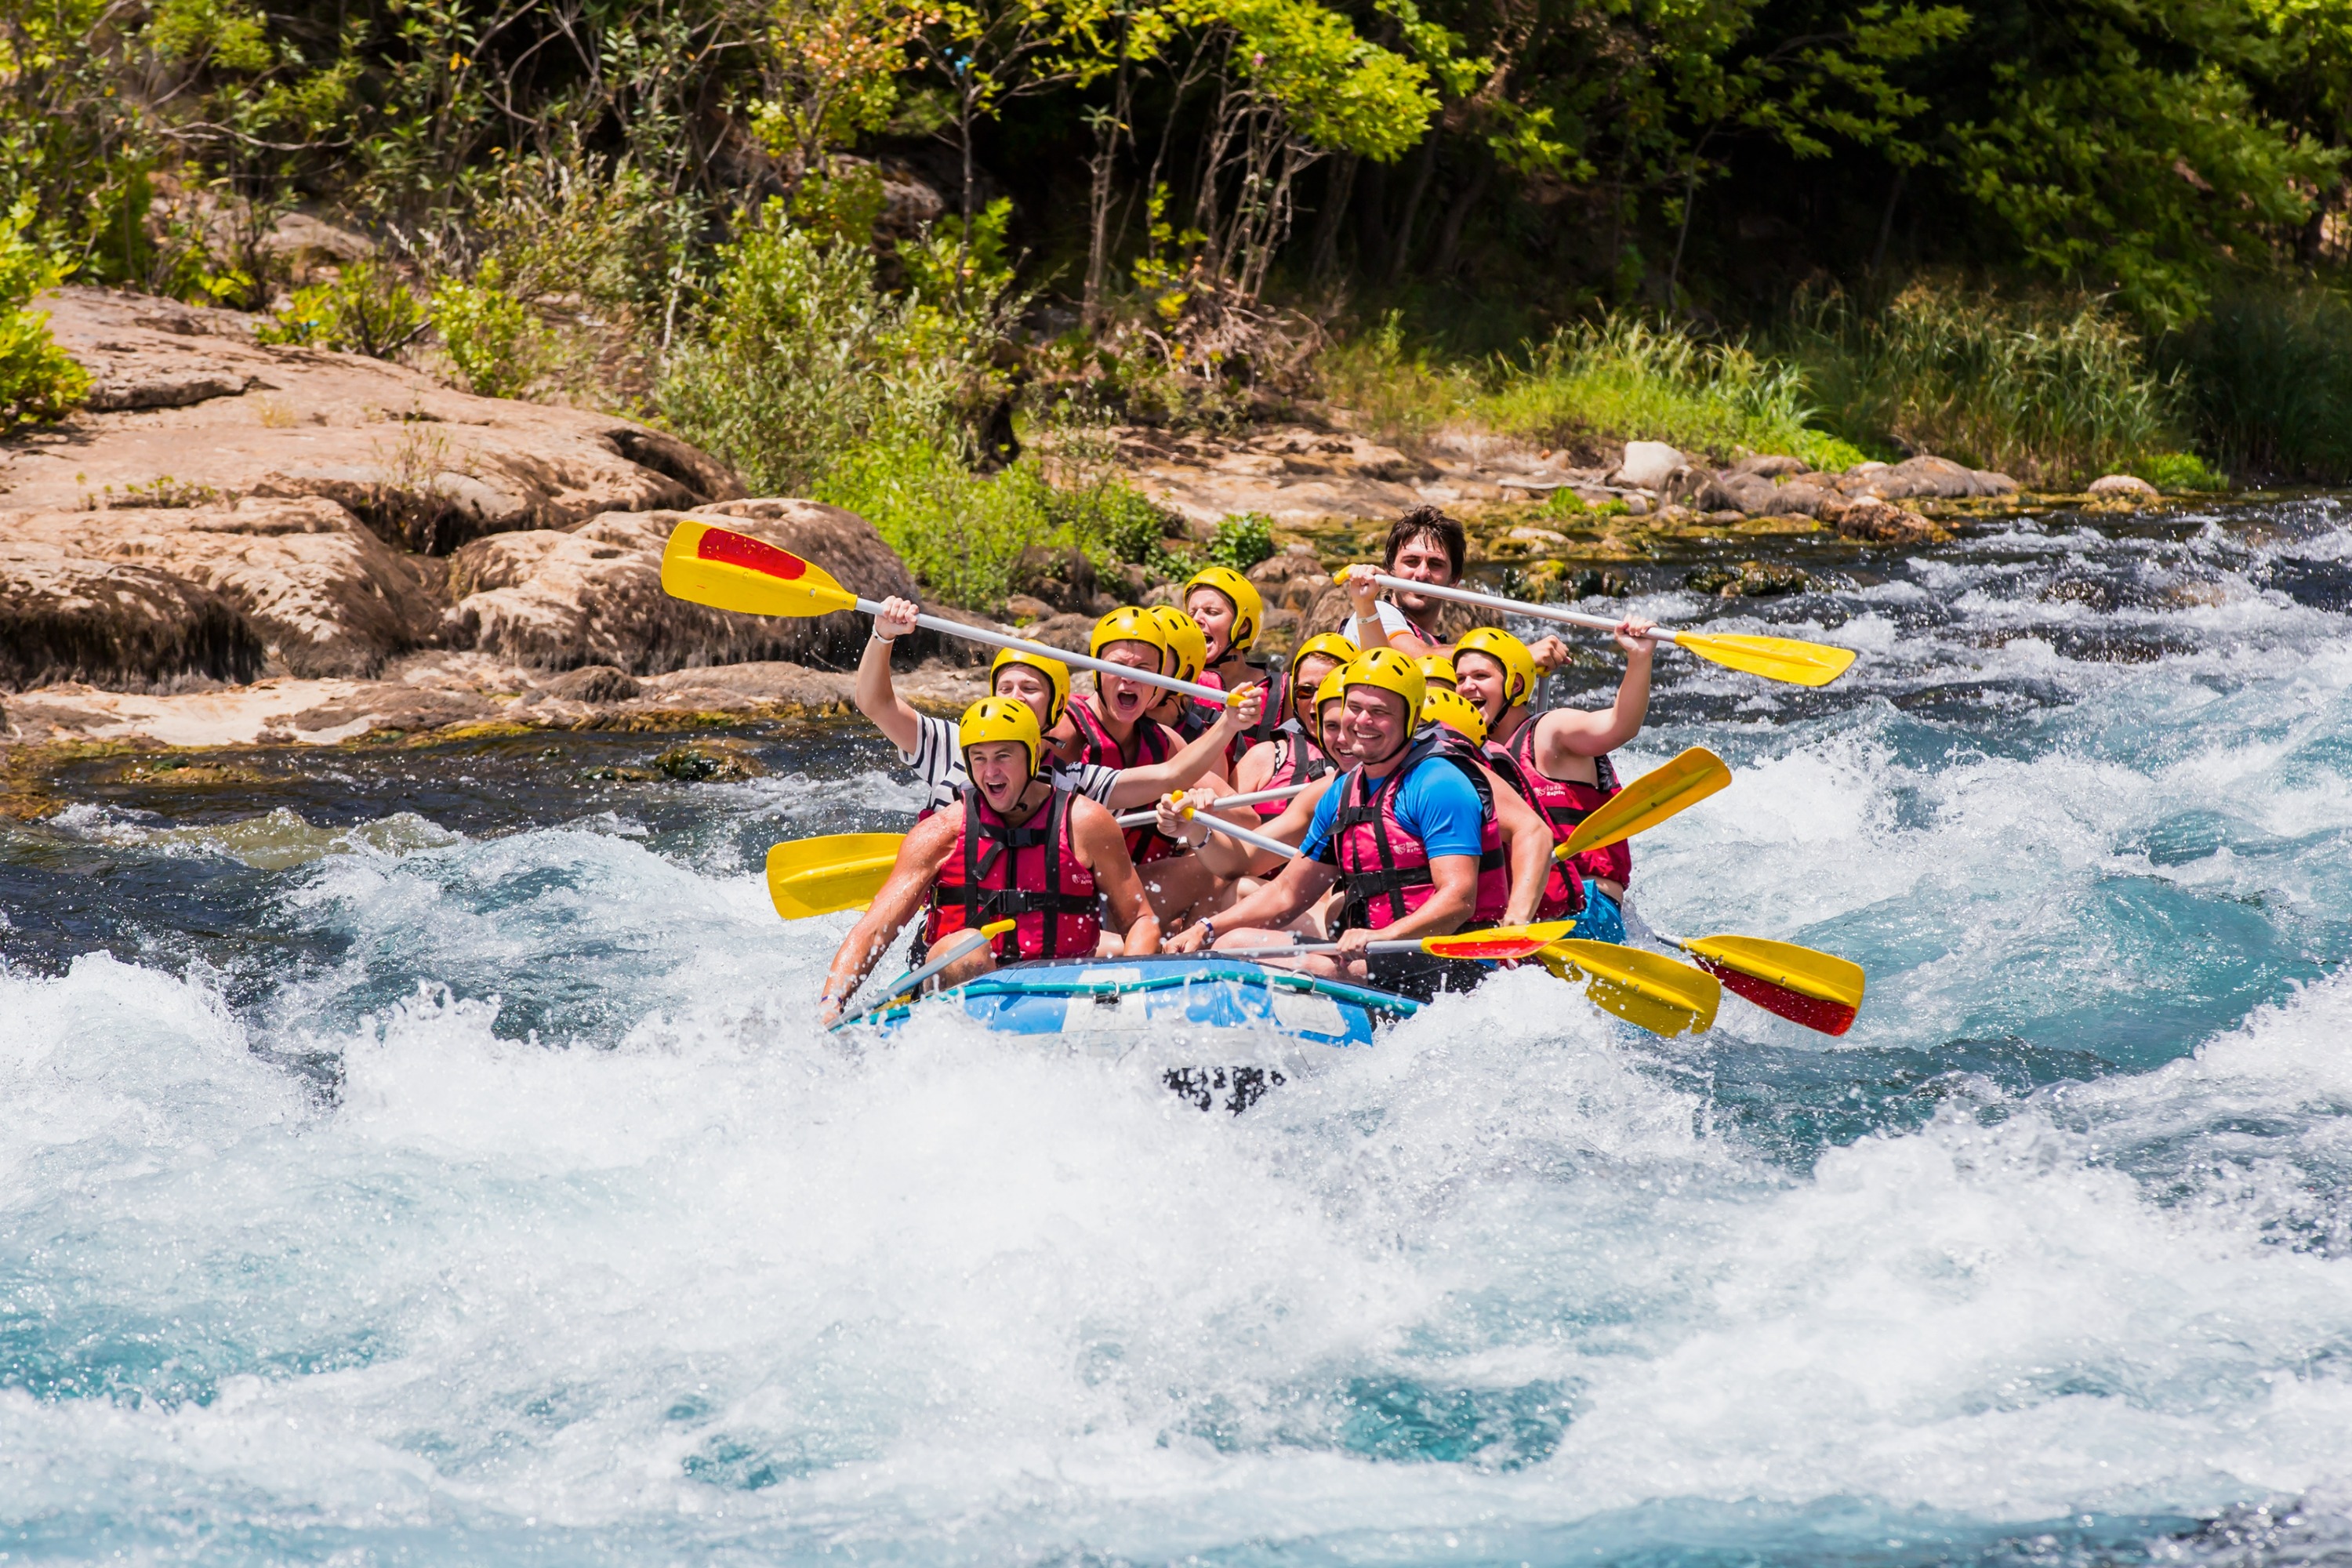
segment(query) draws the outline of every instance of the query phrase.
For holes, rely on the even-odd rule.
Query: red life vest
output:
[[[1558,780],[1543,773],[1537,764],[1535,744],[1538,718],[1531,716],[1507,745],[1487,744],[1489,763],[1548,821],[1557,842],[1565,842],[1583,820],[1622,788],[1608,753],[1593,758],[1599,784]],[[1615,845],[1578,854],[1570,863],[1585,880],[1611,880],[1623,887],[1630,882],[1632,861],[1630,843],[1622,840]]]
[[[1265,688],[1259,721],[1250,729],[1237,733],[1225,748],[1225,772],[1228,777],[1251,747],[1275,734],[1274,715],[1280,711],[1279,700],[1283,679],[1267,671],[1259,670]],[[1175,728],[1186,742],[1196,739],[1215,721],[1216,710],[1196,702],[1186,702],[1183,719]],[[1213,668],[1197,676],[1198,683],[1225,690],[1222,674]]]
[[[1329,760],[1295,719],[1286,720],[1274,735],[1275,761],[1260,789],[1277,789],[1318,780],[1336,771]],[[1263,820],[1273,820],[1289,808],[1290,800],[1257,802],[1255,809]]]
[[[1067,790],[1053,787],[1046,801],[1024,826],[1013,827],[971,788],[963,795],[964,830],[960,850],[951,854],[934,882],[923,939],[926,948],[946,935],[1010,917],[1017,921],[1014,930],[992,940],[998,960],[1093,957],[1101,931],[1094,875],[1077,858],[1071,839],[1070,816],[1074,797]]]
[[[1120,770],[1164,763],[1180,749],[1168,729],[1155,721],[1139,717],[1134,729],[1138,755],[1129,757],[1090,705],[1075,698],[1065,708],[1079,733],[1080,762]],[[1138,866],[1181,852],[1181,847],[1160,832],[1153,824],[1123,830],[1131,860]]]
[[[1339,787],[1344,791],[1332,823],[1325,858],[1338,866],[1344,882],[1344,900],[1338,928],[1383,928],[1419,910],[1434,893],[1425,845],[1400,821],[1395,809],[1402,788],[1418,766],[1435,761],[1460,767],[1478,795],[1482,814],[1478,874],[1473,910],[1460,930],[1497,923],[1507,910],[1510,881],[1490,788],[1485,775],[1468,757],[1453,753],[1437,735],[1418,735],[1398,767],[1367,795],[1364,772],[1355,769]]]

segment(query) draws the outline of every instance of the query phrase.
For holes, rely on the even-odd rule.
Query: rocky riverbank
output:
[[[816,560],[864,595],[918,594],[907,567],[861,517],[804,500],[747,497],[726,467],[666,433],[604,413],[468,395],[387,361],[257,342],[252,317],[78,288],[44,297],[55,336],[93,375],[89,406],[66,423],[0,441],[0,698],[11,742],[199,746],[380,742],[474,726],[665,728],[732,716],[838,711],[865,627],[854,615],[787,622],[719,615],[660,593],[658,552],[682,510],[715,515]],[[1428,501],[1470,520],[1474,563],[1506,574],[1514,592],[1553,599],[1625,592],[1633,574],[1677,572],[1709,594],[1775,594],[1876,549],[1932,542],[1973,517],[2035,503],[2007,479],[1927,457],[1824,476],[1784,457],[1747,458],[1720,469],[1655,442],[1633,442],[1599,466],[1491,436],[1438,435],[1409,452],[1350,431],[1338,413],[1321,424],[1264,426],[1231,441],[1126,429],[1118,448],[1133,482],[1204,532],[1234,511],[1273,518],[1286,547],[1251,573],[1267,591],[1275,647],[1345,614],[1328,569],[1373,552],[1390,518]],[[944,709],[974,691],[971,645],[929,640],[908,648],[910,692]],[[1077,646],[1106,588],[1076,578],[1012,606],[1047,640]],[[1803,563],[1732,557],[1804,547]]]

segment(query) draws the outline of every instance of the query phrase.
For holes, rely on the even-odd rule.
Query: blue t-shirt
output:
[[[1412,773],[1396,801],[1396,816],[1406,830],[1421,840],[1429,858],[1480,855],[1484,819],[1478,794],[1463,770],[1434,755]],[[1352,786],[1343,780],[1323,793],[1300,847],[1305,858],[1330,862],[1335,860],[1328,842],[1341,800]],[[1377,793],[1378,781],[1368,781],[1367,794]]]

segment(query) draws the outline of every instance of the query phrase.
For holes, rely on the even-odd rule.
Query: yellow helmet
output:
[[[1264,603],[1258,589],[1243,574],[1228,567],[1219,565],[1203,568],[1192,576],[1183,586],[1187,600],[1195,587],[1207,587],[1224,596],[1234,606],[1234,615],[1230,639],[1230,651],[1239,653],[1250,648],[1264,622]]]
[[[1099,618],[1091,633],[1088,651],[1091,656],[1099,658],[1108,646],[1123,641],[1142,642],[1159,651],[1162,668],[1166,665],[1169,647],[1167,635],[1161,624],[1144,607],[1126,605]]]
[[[1454,691],[1437,687],[1427,691],[1419,713],[1422,722],[1446,726],[1467,737],[1474,744],[1483,744],[1488,728],[1483,715],[1475,706]]]
[[[1017,742],[1024,747],[1029,760],[1029,772],[1033,776],[1036,773],[1043,735],[1034,711],[1025,700],[992,696],[969,706],[959,723],[958,739],[960,752],[967,752],[975,745],[1001,742]]]
[[[1450,689],[1456,683],[1457,674],[1450,658],[1443,654],[1428,654],[1421,657],[1417,661],[1426,683],[1443,682],[1445,687]]]
[[[1409,723],[1417,718],[1427,689],[1425,679],[1416,661],[1393,649],[1382,646],[1361,652],[1342,672],[1344,688],[1367,686],[1394,693],[1403,699]]]
[[[990,689],[993,696],[995,679],[1001,671],[1010,666],[1023,666],[1037,671],[1046,679],[1051,692],[1050,713],[1045,723],[1047,728],[1058,723],[1066,708],[1071,687],[1071,676],[1067,666],[1059,660],[1022,649],[1005,648],[997,654],[992,663],[990,673]]]
[[[1505,672],[1505,708],[1526,704],[1531,700],[1538,676],[1538,668],[1530,649],[1517,637],[1499,628],[1481,627],[1471,631],[1455,643],[1455,655],[1478,652],[1495,659]]]
[[[1326,632],[1304,639],[1288,660],[1287,672],[1295,682],[1300,666],[1309,658],[1321,657],[1338,660],[1342,666],[1353,660],[1361,650],[1352,639],[1340,633]]]
[[[1314,693],[1312,706],[1318,719],[1323,704],[1344,697],[1347,666],[1343,665],[1328,672],[1318,685]]]
[[[1166,637],[1167,647],[1174,658],[1175,668],[1170,672],[1182,680],[1195,680],[1207,662],[1207,640],[1203,631],[1188,613],[1172,605],[1151,606],[1149,613],[1160,626]]]

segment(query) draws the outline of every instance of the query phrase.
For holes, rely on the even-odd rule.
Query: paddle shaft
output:
[[[1537,618],[1549,619],[1602,631],[1613,631],[1621,620],[1448,586],[1404,579],[1381,574],[1362,573],[1384,588],[1430,595],[1479,607],[1512,612]],[[1679,642],[1679,634],[1670,628],[1657,627],[1645,636],[1652,641]],[[1360,569],[1349,568],[1349,575],[1351,580]]]
[[[967,932],[940,956],[920,967],[907,973],[889,984],[878,999],[840,1017],[829,1027],[837,1030],[856,1020],[887,1006],[930,977],[989,942],[992,939],[984,931],[971,931]]]
[[[1335,941],[1280,946],[1212,951],[1207,956],[1239,958],[1257,958],[1299,954],[1327,953],[1339,951],[1339,945]],[[1381,955],[1422,952],[1426,951],[1421,938],[1370,942],[1360,951],[1371,954]]]
[[[994,632],[937,616],[918,614],[915,625],[942,635],[1053,658],[1066,665],[1129,679],[1183,694],[1204,705],[1224,709],[1237,694],[1128,665],[1099,659],[1006,634]],[[857,597],[854,607],[870,616],[880,616],[884,606],[878,602]]]

